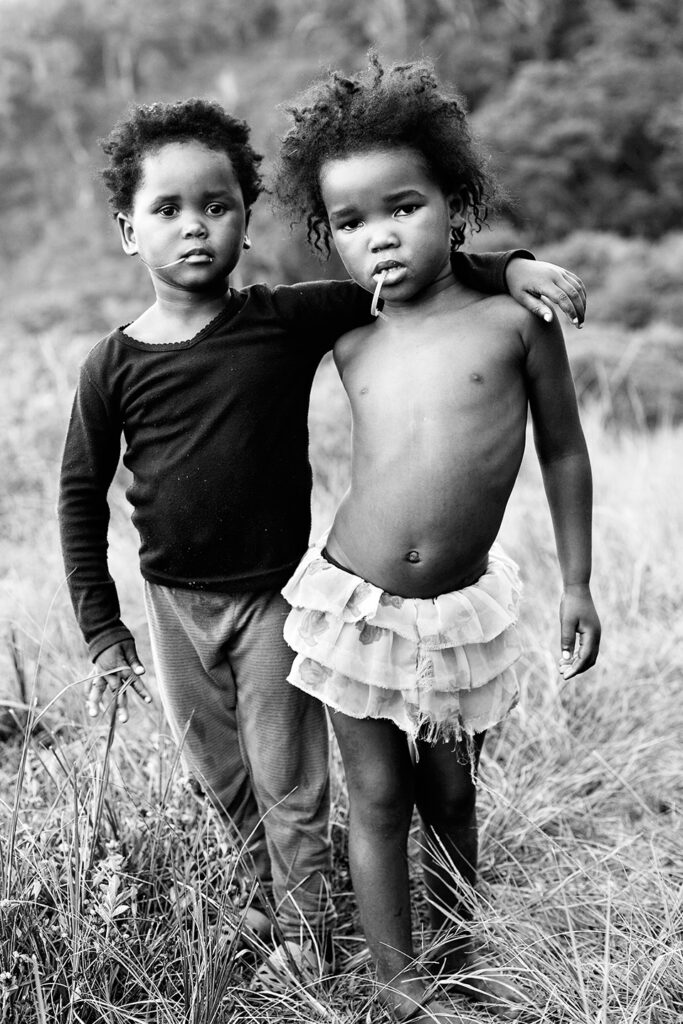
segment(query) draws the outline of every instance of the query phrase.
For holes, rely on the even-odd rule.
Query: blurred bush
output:
[[[680,329],[662,322],[654,322],[644,329],[632,331],[590,323],[580,332],[565,332],[568,351],[578,397],[582,404],[589,402],[599,407],[604,423],[614,427],[627,426],[640,429],[683,421],[683,337]]]
[[[630,328],[642,328],[656,321],[665,321],[683,329],[683,232],[670,233],[653,242],[642,239],[627,239],[611,233],[577,232],[550,246],[538,248],[538,255],[571,269],[581,276],[589,292],[589,320],[620,325]],[[678,337],[683,345],[683,335],[679,332]]]

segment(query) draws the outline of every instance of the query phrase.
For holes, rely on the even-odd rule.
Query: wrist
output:
[[[533,253],[524,249],[516,249],[505,252],[503,256],[504,261],[502,270],[503,272],[503,280],[506,290],[510,293],[510,285],[508,281],[508,272],[512,264],[517,260],[528,260],[535,261],[535,257]]]
[[[590,584],[588,579],[583,581],[577,581],[563,582],[563,591],[568,594],[589,593],[590,591]]]

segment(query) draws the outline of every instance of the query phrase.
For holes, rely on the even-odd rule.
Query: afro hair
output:
[[[322,256],[329,255],[330,229],[320,186],[320,168],[329,160],[371,149],[409,147],[422,155],[430,174],[445,193],[461,195],[466,224],[454,232],[453,247],[463,244],[466,226],[479,231],[498,190],[473,140],[467,123],[465,103],[459,95],[439,85],[432,62],[424,60],[384,67],[378,55],[371,52],[367,69],[349,78],[332,71],[285,108],[294,122],[283,138],[274,177],[273,194],[275,204],[291,217],[292,223],[305,222],[310,246]]]
[[[230,160],[241,188],[246,209],[250,209],[263,189],[258,169],[262,157],[254,151],[249,143],[250,130],[245,122],[230,115],[216,102],[193,98],[172,103],[157,103],[132,107],[126,116],[117,123],[107,137],[99,142],[108,159],[108,166],[101,171],[101,176],[109,192],[109,202],[113,213],[130,213],[142,175],[143,158],[148,154],[156,151],[169,142],[198,142],[211,149],[225,152]]]

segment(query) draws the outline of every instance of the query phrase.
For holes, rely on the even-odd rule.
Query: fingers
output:
[[[97,717],[100,711],[104,709],[102,698],[107,689],[107,680],[103,677],[98,677],[91,682],[87,696],[87,712],[90,717]]]
[[[128,672],[122,680],[123,685],[132,689],[140,699],[146,703],[150,703],[152,699],[141,678],[140,677],[145,673],[145,669],[138,657],[134,645],[126,645],[125,655],[129,666],[132,671]]]
[[[552,304],[559,306],[571,323],[579,328],[583,323],[586,307],[586,292],[582,281],[578,276],[558,265],[542,261],[533,261],[512,258],[506,269],[506,280],[511,296],[519,303],[534,314],[547,322],[552,322],[554,315]]]
[[[577,635],[576,631],[578,623],[575,619],[574,621],[561,621],[561,657],[558,668],[561,674],[565,680],[575,673],[573,671],[578,658]]]
[[[585,628],[581,635],[577,660],[572,674],[577,675],[586,671],[592,667],[596,662],[598,656],[600,639],[600,629],[591,626]]]
[[[556,277],[553,288],[548,287],[541,296],[542,300],[556,304],[563,311],[570,323],[579,328],[584,324],[586,306],[586,293],[582,281],[574,275],[567,271],[563,271]]]
[[[128,675],[124,681],[125,685],[130,687],[138,697],[146,703],[152,703],[152,698],[145,686],[139,675]]]
[[[578,643],[575,647],[575,638],[569,639],[565,637],[563,632],[561,657],[559,665],[559,671],[565,681],[588,670],[596,663],[599,647],[600,632],[593,627],[588,627],[578,632]]]
[[[108,702],[104,698],[110,688],[116,700],[118,720],[123,723],[127,721],[128,717],[126,689],[129,684],[127,678],[125,670],[118,670],[98,677],[91,682],[87,698],[87,709],[89,717],[94,718],[101,712],[106,711]]]
[[[151,703],[152,699],[138,675],[128,673],[123,679],[117,693],[117,719],[122,723],[127,722],[129,717],[128,710],[128,704],[127,689],[132,689],[140,699],[147,703]]]
[[[126,689],[126,682],[124,681],[116,696],[116,704],[117,708],[116,715],[119,722],[123,724],[127,722],[129,718],[128,705],[128,699]]]
[[[151,697],[140,677],[145,672],[145,668],[138,658],[134,643],[129,640],[106,649],[96,660],[96,666],[101,674],[94,679],[88,691],[87,704],[89,717],[94,717],[105,710],[104,694],[109,688],[115,697],[118,721],[125,723],[129,719],[127,690],[131,688],[144,703],[151,703]]]
[[[571,293],[558,287],[556,288],[547,288],[545,292],[538,294],[531,292],[526,292],[521,303],[531,312],[548,323],[552,321],[554,316],[553,304],[559,306],[573,325],[579,328],[583,325],[585,310],[585,304],[581,302],[578,292],[574,292],[573,287]]]
[[[521,304],[533,314],[546,322],[550,323],[553,319],[554,315],[551,306],[545,296],[535,294],[531,292],[525,292],[521,300]]]

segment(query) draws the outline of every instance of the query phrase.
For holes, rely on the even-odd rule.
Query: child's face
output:
[[[124,248],[128,254],[138,254],[149,267],[156,288],[160,287],[195,292],[211,292],[224,287],[228,276],[238,262],[243,245],[247,219],[241,189],[230,160],[226,153],[195,142],[171,142],[143,157],[141,178],[130,214],[119,214],[117,218]]]
[[[428,173],[423,156],[413,149],[406,147],[373,150],[330,160],[321,167],[320,183],[334,243],[347,270],[356,282],[369,291],[373,291],[380,272],[388,268],[381,295],[388,304],[405,302],[441,288],[452,280],[450,265],[450,227],[462,223],[459,201],[444,194]]]

